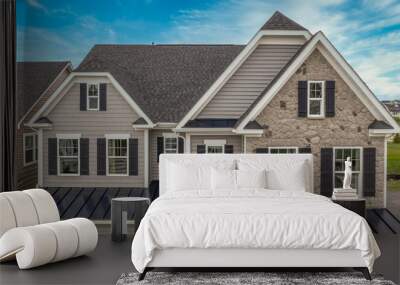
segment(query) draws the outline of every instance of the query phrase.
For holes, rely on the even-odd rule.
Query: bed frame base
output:
[[[372,280],[371,276],[367,267],[354,267],[352,268],[356,271],[360,271],[363,275],[365,279],[370,281]],[[138,277],[138,281],[143,281],[147,273],[148,272],[158,268],[148,267],[146,267],[142,273],[140,273]],[[230,268],[229,272],[244,272],[247,270],[243,270],[244,268]],[[212,272],[219,268],[210,268],[211,273]],[[257,269],[261,271],[262,271],[261,268],[255,268]],[[190,268],[187,268],[186,266],[185,271]],[[250,268],[246,268],[249,271]],[[206,268],[202,268],[203,270]],[[263,268],[264,270],[267,268]]]
[[[139,280],[143,280],[147,272],[153,269],[161,269],[181,271],[187,270],[192,271],[196,270],[212,272],[218,270],[239,272],[248,271],[261,271],[279,269],[283,269],[284,271],[297,270],[323,271],[330,268],[332,270],[338,269],[352,268],[363,273],[364,277],[369,280],[371,279],[369,272],[359,250],[342,250],[320,249],[264,249],[222,248],[218,249],[212,248],[207,249],[189,248],[171,248],[167,249],[156,249],[153,254],[153,259],[148,263],[146,268],[139,276]]]

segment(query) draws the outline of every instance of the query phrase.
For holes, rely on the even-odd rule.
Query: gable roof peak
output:
[[[304,27],[300,25],[286,16],[279,11],[276,11],[267,21],[261,28],[260,30],[289,30],[308,31]]]

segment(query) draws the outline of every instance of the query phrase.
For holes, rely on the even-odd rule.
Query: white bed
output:
[[[178,154],[180,155],[160,155],[160,197],[153,202],[141,223],[132,243],[132,262],[143,278],[148,269],[156,267],[327,267],[351,267],[364,269],[363,273],[368,277],[372,269],[374,261],[380,254],[379,248],[365,219],[319,195],[312,194],[312,155],[307,154],[285,155],[254,154],[210,155]],[[268,171],[265,177],[268,182],[263,188],[253,184],[264,171]],[[235,187],[226,182],[231,173],[235,173]],[[192,167],[200,169],[193,178],[187,170]],[[213,172],[209,176],[208,167],[213,167]],[[184,188],[189,184],[195,183],[189,189]],[[208,178],[212,181],[208,186]]]

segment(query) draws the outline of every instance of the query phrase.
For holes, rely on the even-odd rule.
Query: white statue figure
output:
[[[351,189],[352,171],[352,164],[350,156],[349,158],[348,156],[345,162],[345,170],[343,184],[343,189]]]

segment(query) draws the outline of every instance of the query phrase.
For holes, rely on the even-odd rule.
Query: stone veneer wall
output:
[[[246,150],[249,154],[259,147],[276,146],[291,146],[304,147],[311,144],[314,160],[314,193],[320,193],[320,148],[345,146],[364,147],[375,147],[377,152],[376,171],[376,196],[367,199],[367,207],[384,207],[384,147],[385,141],[383,137],[369,137],[368,132],[368,126],[374,121],[374,117],[352,91],[348,85],[344,82],[319,51],[315,50],[305,62],[259,115],[256,120],[260,125],[264,126],[264,136],[257,138],[246,138]],[[334,118],[314,119],[302,118],[298,117],[298,84],[299,80],[336,80],[335,94],[336,106],[336,114]]]

